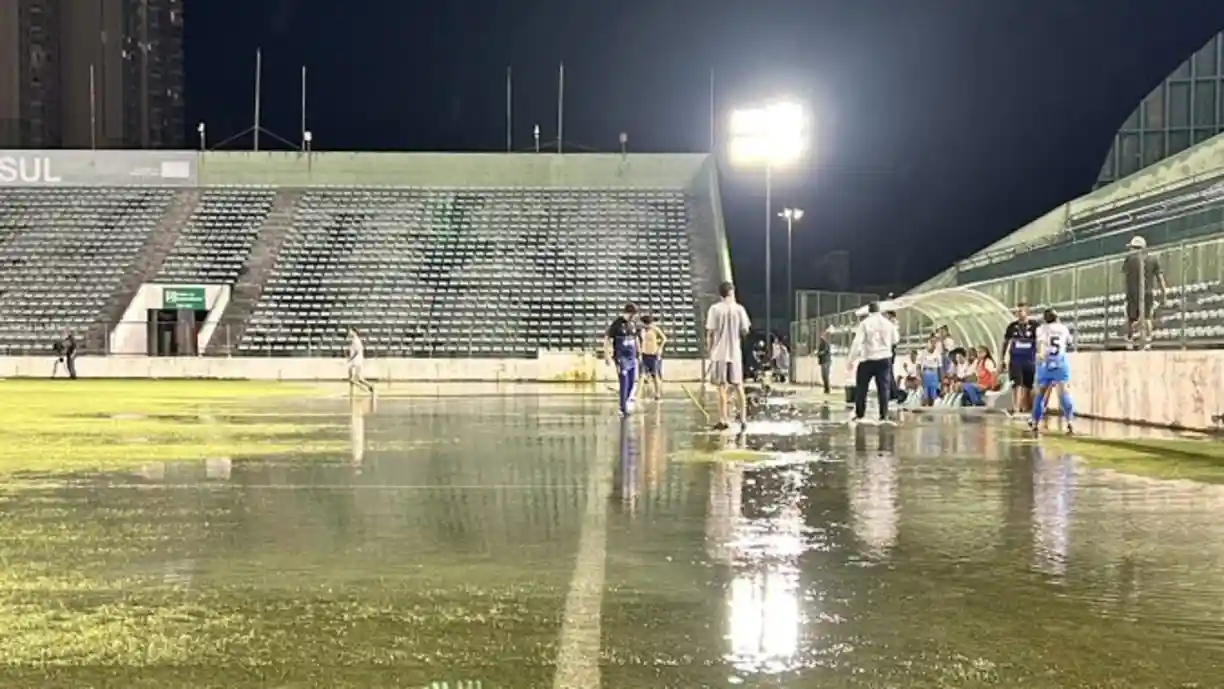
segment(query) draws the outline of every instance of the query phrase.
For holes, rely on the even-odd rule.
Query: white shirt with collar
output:
[[[891,360],[893,355],[893,348],[901,341],[898,326],[879,312],[870,314],[860,322],[857,329],[850,348],[850,358],[852,362],[884,360]]]

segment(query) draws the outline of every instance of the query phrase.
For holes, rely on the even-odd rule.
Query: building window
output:
[[[1205,77],[1216,76],[1218,72],[1217,48],[1218,40],[1218,36],[1213,38],[1193,57],[1194,67],[1194,73],[1196,77]]]
[[[1171,131],[1169,134],[1169,154],[1173,155],[1187,149],[1191,146],[1191,133],[1187,130],[1181,130],[1179,131]]]
[[[1193,114],[1193,125],[1199,127],[1211,127],[1216,125],[1217,89],[1217,82],[1213,80],[1199,80],[1195,82]]]
[[[1143,125],[1145,129],[1161,129],[1165,127],[1165,106],[1164,99],[1165,89],[1163,83],[1155,88],[1144,101],[1143,105],[1144,117]]]
[[[1169,112],[1168,125],[1172,128],[1182,128],[1190,126],[1191,97],[1191,88],[1188,82],[1169,84]],[[1214,91],[1211,100],[1214,105]]]

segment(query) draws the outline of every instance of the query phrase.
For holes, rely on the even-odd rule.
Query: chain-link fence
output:
[[[813,352],[820,335],[821,330],[813,330],[812,324],[817,320],[845,312],[851,312],[860,307],[880,300],[879,294],[842,292],[818,290],[800,290],[795,293],[795,307],[798,320],[790,324],[790,337],[794,354],[801,356]]]
[[[972,288],[992,296],[1009,306],[1024,301],[1035,307],[1053,306],[1076,333],[1080,349],[1122,347],[1127,343],[1127,289],[1123,269],[1126,253],[1119,253],[1099,259],[1024,275],[976,284]],[[1178,348],[1201,348],[1218,346],[1224,342],[1224,238],[1203,241],[1185,240],[1149,251],[1159,262],[1169,288],[1164,300],[1158,304],[1153,317],[1153,345]],[[1148,289],[1160,295],[1158,285],[1148,285]]]

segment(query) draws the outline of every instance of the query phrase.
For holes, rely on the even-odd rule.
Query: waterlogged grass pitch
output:
[[[319,396],[319,391],[311,386],[258,382],[183,381],[0,381],[0,475],[16,472],[50,473],[128,468],[152,461],[188,460],[240,456],[248,457],[340,451],[346,446],[341,435],[307,417],[261,415],[279,403]]]
[[[1042,445],[1055,450],[1079,456],[1090,463],[1108,467],[1117,471],[1155,478],[1192,480],[1213,483],[1224,483],[1224,442],[1216,438],[1201,437],[1191,438],[1153,438],[1119,439],[1095,438],[1088,436],[1063,436],[1052,434],[1041,439]]]

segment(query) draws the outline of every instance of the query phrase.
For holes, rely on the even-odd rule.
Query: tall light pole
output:
[[[786,207],[778,215],[786,221],[787,233],[787,269],[786,273],[787,287],[786,297],[787,309],[787,328],[796,317],[793,306],[792,251],[792,243],[793,225],[804,217],[804,213],[802,209]]]
[[[729,127],[728,158],[731,165],[765,169],[765,320],[768,346],[772,352],[773,335],[772,322],[772,217],[772,197],[773,175],[775,169],[792,167],[802,159],[806,151],[808,123],[803,107],[792,101],[779,100],[763,106],[732,110]]]

